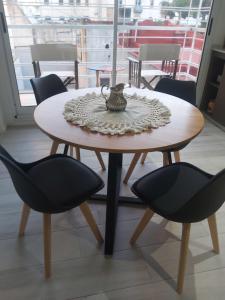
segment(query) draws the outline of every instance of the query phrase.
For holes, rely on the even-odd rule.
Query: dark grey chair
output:
[[[186,81],[178,80],[167,78],[162,78],[156,85],[154,90],[158,92],[169,94],[173,96],[175,96],[184,100],[190,103],[195,106],[196,104],[196,83],[193,81]]]
[[[36,78],[31,79],[30,81],[33,89],[37,104],[39,104],[48,98],[61,93],[66,92],[67,92],[67,89],[61,79],[55,74],[51,74],[44,77]]]
[[[196,104],[196,83],[193,81],[184,81],[167,78],[162,78],[157,84],[154,90],[158,92],[159,92],[171,95],[182,99],[186,101],[195,106]],[[183,149],[188,143],[185,143],[176,148],[167,149],[167,151],[162,152],[163,156],[163,165],[171,164],[172,163],[172,159],[171,154],[173,152],[175,160],[175,162],[180,162],[180,155],[179,151]],[[127,183],[138,161],[139,160],[135,160],[135,155],[126,174],[124,181],[124,183]],[[143,165],[148,154],[148,152],[144,152],[141,158],[141,162]]]
[[[40,103],[48,98],[61,93],[66,92],[67,92],[67,89],[61,79],[55,74],[51,74],[44,77],[38,78],[34,78],[30,80],[33,89],[37,104],[41,104]],[[102,170],[105,170],[105,166],[100,152],[96,151],[95,152],[98,160],[102,168]],[[76,157],[79,161],[80,159],[80,149],[77,145],[75,148],[76,152]],[[67,143],[64,148],[64,154],[68,153],[69,146]],[[73,152],[73,147],[71,145],[70,149],[72,155]]]
[[[132,187],[132,192],[141,199],[147,207],[143,217],[139,223],[132,236],[130,241],[133,245],[155,213],[171,221],[182,223],[182,235],[178,275],[177,291],[181,294],[183,287],[184,277],[191,223],[199,222],[207,218],[208,220],[214,251],[219,254],[219,246],[216,222],[215,213],[225,201],[225,169],[214,176],[209,174],[190,164],[186,163],[177,163],[160,168],[148,174],[135,182]]]
[[[0,159],[4,164],[8,170],[13,182],[15,188],[18,194],[24,203],[23,208],[19,231],[19,236],[23,236],[24,234],[30,211],[30,208],[43,214],[44,257],[45,271],[45,278],[51,277],[51,215],[67,211],[79,206],[85,218],[96,238],[100,242],[104,241],[88,205],[85,201],[91,196],[103,188],[104,184],[101,178],[89,168],[80,162],[70,157],[60,154],[53,155],[32,163],[20,163],[13,159],[4,148],[0,145]]]
[[[51,74],[44,77],[30,79],[31,85],[33,89],[35,97],[38,106],[41,102],[42,102],[48,98],[61,93],[66,92],[67,92],[67,89],[61,79],[55,74]],[[67,154],[68,152],[69,145],[66,144],[64,147],[64,154]]]

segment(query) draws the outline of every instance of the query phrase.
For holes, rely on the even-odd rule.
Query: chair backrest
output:
[[[193,81],[184,81],[167,78],[162,78],[157,84],[154,90],[160,92],[172,95],[180,98],[194,105],[196,105],[196,83]]]
[[[30,46],[31,51],[32,61],[76,61],[77,59],[77,46],[72,44],[36,44]]]
[[[9,173],[11,177],[15,188],[17,192],[20,197],[27,205],[33,209],[41,212],[46,210],[46,206],[48,205],[48,200],[42,192],[32,181],[27,173],[23,171],[23,170],[19,163],[12,158],[4,148],[0,145],[0,159],[4,164],[8,170]]]
[[[34,78],[30,80],[33,89],[37,104],[39,104],[46,99],[50,97],[67,91],[67,89],[60,78],[55,74],[51,74],[49,75],[44,77],[38,78]]]
[[[179,59],[180,49],[180,45],[178,44],[142,44],[140,48],[139,56],[139,60],[144,61],[154,61],[173,60],[177,60]]]
[[[213,214],[221,207],[225,200],[225,169],[224,169],[213,177],[201,190],[196,193],[188,203],[184,207],[176,213],[179,215],[185,216],[186,220],[182,217],[182,222],[191,222],[198,222],[207,218]]]

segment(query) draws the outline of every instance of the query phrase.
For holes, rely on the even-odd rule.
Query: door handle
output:
[[[213,22],[213,16],[210,20],[210,23],[209,23],[207,35],[210,36],[212,28]]]
[[[4,33],[7,33],[7,29],[5,19],[3,13],[4,12],[0,12],[0,16],[3,30]]]

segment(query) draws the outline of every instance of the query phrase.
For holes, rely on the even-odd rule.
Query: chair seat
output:
[[[148,174],[134,183],[132,187],[132,191],[150,207],[155,212],[169,220],[176,221],[178,222],[177,217],[178,213],[199,190],[208,183],[208,182],[213,176],[187,163],[178,163],[158,169]],[[179,216],[179,221],[183,217]]]
[[[51,74],[55,74],[59,76],[60,77],[66,77],[64,78],[70,77],[74,77],[75,75],[73,71],[48,71],[50,72],[46,71],[42,71],[41,73],[41,77],[50,75]]]
[[[169,74],[165,72],[158,69],[153,69],[151,70],[142,70],[141,73],[141,77],[146,77],[161,76],[166,76]]]
[[[47,211],[44,213],[56,213],[63,212],[80,205],[81,203],[91,195],[99,191],[104,185],[103,180],[89,168],[75,159],[67,157],[57,157],[59,158],[49,159],[44,161],[31,168],[28,172],[31,178],[47,198],[49,202],[46,206]]]

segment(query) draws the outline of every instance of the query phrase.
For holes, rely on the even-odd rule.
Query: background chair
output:
[[[43,213],[43,227],[44,249],[45,277],[47,278],[51,276],[51,215],[63,212],[79,206],[85,218],[96,238],[100,242],[104,241],[88,205],[85,201],[93,194],[97,192],[103,188],[104,184],[100,177],[89,168],[80,162],[70,157],[63,155],[53,155],[32,163],[25,164],[15,161],[1,145],[0,147],[0,160],[5,164],[11,176],[15,188],[18,194],[24,202],[19,230],[19,236],[23,236],[24,234],[30,211],[30,209]]]
[[[43,101],[50,97],[67,91],[67,89],[61,79],[55,74],[51,74],[49,75],[44,77],[31,79],[30,81],[33,89],[37,104],[39,104]],[[96,151],[95,150],[96,155],[103,170],[105,170],[105,166],[100,152]],[[77,145],[75,148],[76,152],[76,156],[77,160],[80,160],[80,149]],[[64,154],[67,154],[69,146],[70,145],[65,145],[64,150]],[[73,148],[71,145],[70,150],[70,155],[73,156]]]
[[[178,275],[177,292],[182,293],[188,248],[191,223],[199,222],[207,218],[210,230],[214,251],[219,254],[219,246],[216,222],[215,213],[225,201],[225,169],[214,176],[207,173],[188,163],[178,163],[161,168],[148,174],[134,183],[131,190],[146,204],[147,208],[142,219],[139,223],[132,236],[130,241],[133,245],[155,213],[171,221],[182,223],[182,234]]]
[[[79,88],[78,69],[77,46],[72,44],[36,44],[30,46],[31,51],[32,61],[34,72],[36,78],[54,73],[58,75],[59,77],[64,78],[64,83],[67,87],[67,85],[74,81],[75,87],[77,89]],[[62,63],[67,61],[74,61],[74,71],[68,71],[62,70]],[[57,69],[48,71],[46,67],[41,68],[41,62],[55,62],[54,67],[55,69],[57,66]],[[56,62],[61,62],[60,65]],[[48,65],[48,70],[50,67]],[[44,68],[45,70],[40,70]]]
[[[196,83],[193,81],[186,81],[176,80],[168,78],[162,78],[157,84],[155,88],[155,91],[171,95],[182,99],[192,104],[192,105],[196,105]],[[175,162],[180,162],[180,153],[179,151],[185,147],[188,143],[185,143],[180,146],[163,152],[163,164],[164,166],[169,164],[172,163],[171,152],[175,153],[174,154]],[[135,156],[134,156],[128,170],[123,183],[127,183],[138,161]],[[147,156],[148,152],[144,152],[142,156],[141,161],[143,165]]]
[[[31,79],[30,81],[33,89],[37,104],[41,104],[40,103],[48,98],[61,93],[66,92],[67,92],[67,89],[61,79],[55,74],[51,74],[44,77]]]
[[[196,83],[193,81],[189,81],[175,80],[168,78],[162,78],[156,85],[154,90],[158,92],[165,93],[182,99],[190,103],[195,106],[196,106]]]
[[[142,82],[146,88],[153,89],[151,83],[157,78],[165,77],[169,77],[175,79],[177,70],[180,50],[180,45],[174,44],[141,44],[140,51],[137,59],[132,57],[128,57],[129,63],[129,82],[130,86],[133,85],[140,88]],[[156,63],[149,68],[151,69],[144,69],[143,62],[154,62]],[[160,68],[156,68],[155,64],[159,63],[161,64]],[[146,78],[150,78],[149,82]]]

